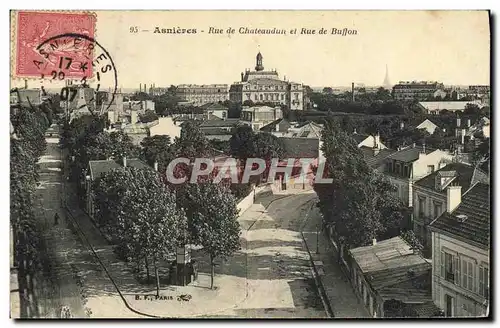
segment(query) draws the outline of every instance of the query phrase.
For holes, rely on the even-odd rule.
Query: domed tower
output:
[[[262,71],[264,70],[263,63],[263,58],[260,52],[260,50],[256,57],[256,65],[255,70],[258,71]]]

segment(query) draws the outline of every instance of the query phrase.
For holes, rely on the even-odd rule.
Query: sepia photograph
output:
[[[10,238],[10,319],[322,319],[326,320],[449,319],[490,319],[492,226],[490,149],[492,13],[486,10],[17,10],[10,10]]]

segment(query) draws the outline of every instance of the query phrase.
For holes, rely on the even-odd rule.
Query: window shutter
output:
[[[467,269],[466,271],[467,266],[467,262],[464,260],[462,260],[462,285],[463,287],[467,286]],[[464,269],[465,267],[465,271]]]
[[[456,285],[460,285],[460,259],[458,256],[454,256],[453,258],[454,270],[454,281]]]
[[[445,254],[442,250],[441,253],[441,259],[440,263],[441,273],[441,277],[444,278],[445,278]]]
[[[483,267],[479,267],[479,277],[478,292],[481,295],[483,295],[484,283],[484,269]]]

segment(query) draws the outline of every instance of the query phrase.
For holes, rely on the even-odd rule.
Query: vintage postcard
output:
[[[490,12],[484,11],[119,11],[12,10],[11,14],[10,103],[10,316],[15,319],[60,318],[276,318],[364,319],[465,317],[490,318],[491,184],[490,180],[490,46]]]

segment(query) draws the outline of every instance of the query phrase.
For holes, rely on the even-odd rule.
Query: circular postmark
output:
[[[88,35],[76,33],[66,33],[47,38],[35,48],[40,57],[32,61],[40,74],[42,80],[61,81],[67,81],[65,87],[61,88],[61,100],[77,104],[79,97],[85,101],[82,106],[86,106],[95,114],[90,108],[107,111],[114,102],[117,91],[118,83],[116,67],[110,54],[98,41]],[[79,88],[85,89],[81,95],[79,93]],[[94,106],[87,105],[92,102]]]

